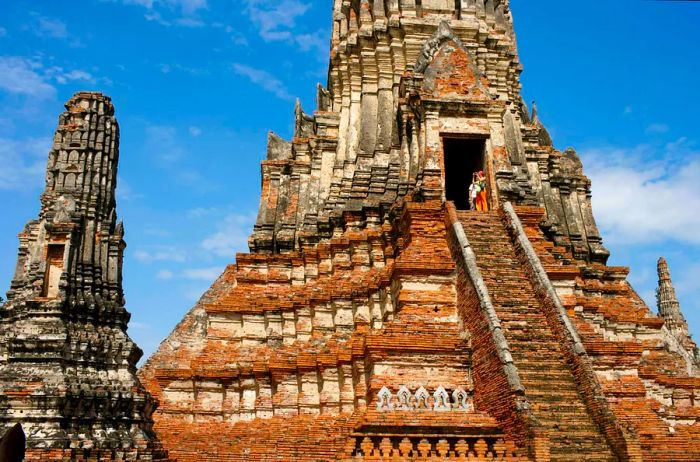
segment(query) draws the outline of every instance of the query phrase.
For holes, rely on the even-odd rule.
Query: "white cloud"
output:
[[[188,130],[189,130],[190,135],[194,137],[200,137],[203,132],[201,128],[194,126],[190,126]]]
[[[0,138],[0,189],[18,191],[41,187],[45,172],[48,154],[51,144],[51,139],[43,139],[43,138],[20,140],[4,139]]]
[[[208,9],[208,4],[207,0],[160,0],[159,2],[167,5],[173,8],[179,8],[184,15],[190,15],[195,13],[203,9]]]
[[[123,0],[123,3],[129,5],[137,5],[145,7],[150,9],[153,8],[154,0]]]
[[[311,7],[311,3],[302,2],[298,0],[283,0],[279,1],[271,0],[246,0],[247,6],[245,10],[252,22],[258,29],[260,36],[267,41],[286,40],[291,38],[293,34],[297,19],[305,14]]]
[[[690,298],[693,295],[693,300],[697,300],[696,294],[700,293],[700,278],[697,276],[700,275],[700,264],[693,264],[682,268],[682,271],[675,271],[676,267],[673,265],[674,261],[669,261],[670,269],[672,277],[675,283],[675,287],[680,295],[686,295]]]
[[[64,39],[69,37],[68,29],[65,23],[59,20],[41,16],[38,16],[34,26],[32,29],[37,36],[58,39]]]
[[[119,177],[117,183],[117,187],[116,194],[118,200],[123,200],[127,201],[141,198],[144,196],[136,192],[129,182],[121,177]]]
[[[173,279],[174,275],[173,271],[167,270],[161,270],[156,273],[156,279],[160,280],[164,280],[164,281]]]
[[[186,262],[186,257],[184,252],[174,247],[159,247],[152,250],[138,250],[134,252],[134,258],[139,261],[148,264],[156,262]]]
[[[231,40],[235,45],[242,46],[248,46],[248,40],[245,35],[237,31],[230,33],[231,39]]]
[[[80,70],[65,71],[62,67],[55,66],[46,70],[45,75],[46,75],[52,78],[58,83],[62,85],[68,84],[72,82],[80,82],[95,83],[95,78],[90,73]]]
[[[129,321],[129,329],[136,330],[148,331],[151,330],[151,326],[147,324],[144,323],[131,321],[130,323]]]
[[[185,153],[177,139],[177,131],[175,127],[167,126],[151,125],[146,128],[146,143],[150,152],[154,152],[159,159],[168,162],[174,162],[183,158]]]
[[[319,31],[313,34],[302,34],[298,35],[295,39],[298,44],[303,51],[309,51],[313,49],[324,50],[328,45],[325,39],[326,39],[324,31]]]
[[[298,20],[310,10],[312,3],[298,0],[246,0],[247,4],[245,11],[256,28],[260,36],[266,41],[285,41],[297,45],[302,52],[315,52],[320,60],[326,62],[328,55],[330,30],[320,30],[314,33],[309,33],[299,29]]]
[[[56,96],[57,91],[52,82],[63,85],[75,82],[96,83],[95,77],[88,72],[78,69],[68,70],[60,66],[45,66],[41,60],[31,58],[12,56],[0,56],[0,90],[10,94],[21,95],[37,99],[50,99]]]
[[[52,85],[47,82],[45,76],[41,74],[43,66],[40,62],[22,57],[12,57],[4,56],[0,58],[0,90],[13,94],[17,94],[39,98],[46,98],[55,96],[56,90]]]
[[[212,282],[218,278],[222,273],[224,269],[220,266],[215,267],[192,269],[185,269],[182,273],[183,278],[193,280],[199,280]]]
[[[269,92],[275,94],[278,98],[289,101],[293,100],[293,98],[282,81],[278,79],[269,72],[238,63],[233,63],[233,70],[238,74],[247,77],[251,82]]]
[[[670,128],[667,124],[661,123],[653,123],[648,126],[646,130],[646,133],[651,134],[662,134],[667,133],[670,129]]]
[[[123,0],[124,4],[138,5],[150,9],[154,9],[158,7],[165,7],[167,8],[181,11],[185,15],[189,15],[197,13],[199,10],[208,8],[208,4],[207,0]]]
[[[589,150],[583,154],[584,164],[588,166],[588,175],[592,178],[594,212],[605,238],[613,243],[624,245],[670,241],[677,241],[685,244],[700,245],[700,214],[696,213],[700,208],[700,152],[685,140],[681,139],[662,147],[641,146],[634,148],[601,148]]]
[[[74,47],[83,47],[84,45],[79,38],[73,36],[69,31],[66,23],[61,20],[40,15],[32,11],[30,14],[32,18],[31,22],[23,27],[24,30],[28,30],[38,37],[55,40],[67,41],[69,46]]]
[[[156,22],[165,26],[201,27],[206,24],[199,17],[200,11],[208,9],[208,0],[122,0],[123,4],[140,6],[148,10],[144,16],[147,20]],[[172,17],[173,13],[177,16]]]
[[[200,219],[214,216],[222,213],[220,208],[214,207],[207,208],[201,207],[191,209],[186,212],[187,218],[194,219]]]
[[[210,74],[209,70],[201,68],[195,68],[184,66],[180,64],[174,63],[176,64],[160,64],[159,69],[164,74],[169,74],[175,71],[182,72],[194,76],[200,76]]]
[[[204,249],[212,253],[217,256],[231,258],[235,256],[236,252],[247,251],[247,240],[252,228],[255,218],[253,215],[243,215],[234,213],[228,215],[219,225],[217,231],[204,239],[201,245]]]

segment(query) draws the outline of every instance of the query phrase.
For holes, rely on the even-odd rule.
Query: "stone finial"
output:
[[[537,105],[535,100],[533,100],[532,103],[532,113],[530,118],[533,125],[537,125],[540,124],[539,118],[538,115],[538,110]]]
[[[665,258],[661,257],[658,262],[657,267],[658,272],[657,305],[659,314],[664,320],[666,327],[673,332],[682,334],[687,336],[689,333],[687,322],[682,314],[679,302],[672,281],[668,264]]]
[[[536,102],[533,99],[532,105],[532,109],[531,124],[539,128],[538,140],[541,147],[553,147],[554,144],[550,134],[544,125],[541,121],[538,114],[538,110]]]

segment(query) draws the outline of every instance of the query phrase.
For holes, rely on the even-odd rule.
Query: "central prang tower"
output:
[[[263,163],[260,213],[249,241],[250,253],[239,255],[139,372],[145,386],[162,402],[154,418],[159,436],[178,462],[223,461],[586,461],[700,460],[700,386],[694,344],[684,329],[668,276],[659,295],[664,317],[655,316],[626,281],[627,268],[605,266],[608,258],[592,214],[590,184],[575,150],[557,151],[533,107],[530,113],[520,96],[519,62],[508,1],[488,0],[334,0],[328,86],[318,86],[316,111],[308,115],[297,104],[295,135],[290,142],[270,133],[267,158]],[[489,212],[469,211],[467,192],[474,173],[484,172]]]
[[[534,112],[531,116],[521,97],[519,77],[522,69],[518,56],[508,1],[446,0],[404,1],[336,1],[333,8],[332,46],[327,88],[318,87],[318,109],[310,116],[297,106],[295,136],[290,144],[271,134],[267,160],[262,165],[263,189],[260,211],[250,245],[254,253],[282,253],[300,249],[303,245],[331,237],[346,212],[369,213],[383,219],[397,200],[407,195],[424,200],[453,200],[459,210],[467,207],[467,190],[474,172],[485,171],[488,180],[489,200],[493,208],[504,202],[544,206],[547,210],[549,232],[559,243],[570,245],[579,256],[604,263],[608,257],[591,212],[589,181],[583,175],[579,159],[573,149],[563,154],[554,150],[549,136]]]

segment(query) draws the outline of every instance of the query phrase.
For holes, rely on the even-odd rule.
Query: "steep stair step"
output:
[[[517,256],[509,235],[497,212],[486,213],[462,212],[458,215],[477,259],[477,263],[502,326],[517,368],[519,372],[534,414],[546,428],[550,437],[551,457],[552,461],[565,461],[580,460],[583,454],[586,461],[611,461],[616,460],[599,428],[592,420],[578,391],[575,379],[565,359],[562,348],[548,324],[544,313],[542,304]]]

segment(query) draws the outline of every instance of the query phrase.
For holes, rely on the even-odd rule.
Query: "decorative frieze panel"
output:
[[[474,412],[473,398],[472,394],[461,387],[456,388],[450,392],[441,385],[430,394],[426,388],[422,386],[413,392],[405,386],[401,386],[395,395],[390,389],[385,386],[379,392],[377,396],[377,410],[386,412],[393,411],[429,411],[440,412],[451,411]]]

